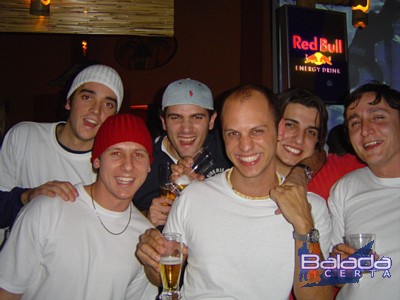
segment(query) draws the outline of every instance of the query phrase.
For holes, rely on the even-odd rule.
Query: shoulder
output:
[[[27,136],[31,136],[32,134],[36,134],[46,132],[50,132],[55,129],[55,128],[58,123],[47,123],[27,122],[20,122],[12,127],[8,132],[7,134],[8,138],[15,138]]]
[[[344,185],[361,183],[365,184],[364,180],[365,180],[366,176],[367,178],[371,172],[369,168],[368,167],[364,167],[352,171],[344,175],[343,177],[338,180],[336,185]]]
[[[35,223],[40,222],[42,218],[50,220],[51,219],[58,219],[60,216],[64,206],[68,203],[71,204],[71,202],[67,202],[58,197],[51,197],[42,195],[35,198],[22,208],[21,212],[18,218],[23,218],[24,222],[28,221]]]
[[[327,207],[325,199],[318,195],[312,192],[308,192],[307,195],[308,202],[310,203],[313,209],[315,208],[320,210],[320,209],[324,210],[328,208]]]
[[[195,181],[190,183],[184,190],[179,198],[186,198],[195,201],[199,197],[203,198],[210,193],[214,193],[218,191],[224,191],[225,194],[225,188],[227,184],[226,181],[226,174],[227,170],[217,174],[212,177],[207,178],[203,181]]]
[[[350,199],[356,194],[364,190],[373,183],[372,174],[368,167],[364,167],[351,172],[345,175],[335,183],[330,192],[328,204],[343,202],[343,203],[347,201],[346,199]]]
[[[38,130],[49,129],[50,129],[60,123],[42,123],[25,121],[23,122],[21,122],[13,126],[10,130],[15,131]]]

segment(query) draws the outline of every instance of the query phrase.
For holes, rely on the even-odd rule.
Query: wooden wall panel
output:
[[[174,0],[119,0],[115,1],[100,0],[96,1],[90,0],[51,0],[50,15],[45,17],[32,15],[30,13],[30,0],[2,0],[0,3],[0,32],[25,32],[48,33],[83,34],[113,34],[151,36],[174,36]]]

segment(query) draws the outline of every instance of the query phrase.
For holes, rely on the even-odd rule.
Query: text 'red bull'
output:
[[[322,38],[314,37],[313,41],[308,41],[304,40],[298,35],[293,35],[292,41],[293,43],[293,47],[294,49],[305,50],[310,50],[315,51],[332,53],[336,53],[340,54],[343,53],[343,41],[340,39],[335,39],[334,43],[329,43],[327,39],[326,38]]]

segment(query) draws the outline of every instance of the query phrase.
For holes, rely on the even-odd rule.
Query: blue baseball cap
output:
[[[168,85],[163,95],[162,100],[162,110],[169,106],[175,105],[190,104],[197,105],[203,108],[210,110],[214,110],[213,99],[212,92],[206,85],[199,81],[188,78],[175,81]]]

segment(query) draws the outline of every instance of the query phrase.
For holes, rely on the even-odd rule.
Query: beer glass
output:
[[[356,234],[349,234],[344,237],[345,243],[351,247],[357,250],[363,247],[372,241],[374,241],[371,251],[374,252],[375,247],[375,239],[376,235],[372,233],[358,233]]]
[[[167,163],[163,163],[159,165],[159,172],[158,174],[160,187],[160,194],[169,198],[173,200],[178,196],[180,191],[176,184],[170,182],[171,168],[170,164],[168,161]]]
[[[182,238],[181,234],[177,233],[163,233],[164,238],[165,240],[164,245],[166,248],[166,252],[161,256],[160,261],[160,271],[163,288],[163,290],[159,298],[163,300],[170,299],[180,299],[181,297],[179,289],[180,276],[182,267],[182,258],[183,260],[182,251]]]
[[[356,234],[349,234],[345,236],[344,235],[344,240],[347,245],[357,250],[365,246],[372,241],[374,241],[373,242],[370,254],[373,254],[375,251],[375,247],[376,235],[372,233],[358,233]],[[366,267],[370,266],[369,262],[363,262],[362,266]],[[357,259],[358,255],[352,255],[356,257]]]
[[[214,163],[211,153],[204,148],[202,148],[194,155],[193,160],[192,170],[197,173],[200,174],[207,175],[206,173],[213,167]]]
[[[195,172],[202,175],[206,176],[208,171],[214,166],[214,162],[211,153],[204,148],[201,148],[193,157],[193,161],[192,168],[191,172]],[[191,183],[191,181],[190,177],[185,174],[183,174],[174,182],[177,186],[180,191],[182,191],[185,187]]]

